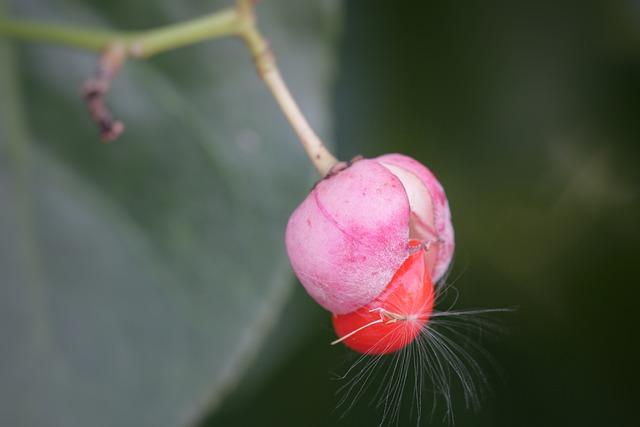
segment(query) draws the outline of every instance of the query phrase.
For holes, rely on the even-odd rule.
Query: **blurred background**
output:
[[[96,55],[58,47],[18,44],[0,62],[0,136],[0,384],[0,424],[19,426],[146,426],[370,426],[379,424],[383,413],[363,397],[345,416],[337,393],[354,358],[348,350],[327,344],[334,339],[329,314],[317,307],[291,275],[281,240],[287,217],[311,187],[315,176],[287,124],[256,77],[244,46],[232,39],[186,48],[128,65],[115,83],[109,103],[128,128],[121,141],[104,148],[77,97],[77,86],[94,70]],[[481,343],[499,366],[484,365],[491,388],[479,411],[467,410],[460,386],[453,386],[453,413],[456,426],[635,426],[638,391],[638,262],[640,249],[640,4],[630,0],[483,1],[263,0],[258,10],[261,25],[274,47],[284,76],[316,129],[345,158],[401,152],[422,161],[436,174],[448,194],[456,235],[456,257],[451,276],[459,293],[456,309],[519,307],[514,312],[495,315],[506,331]],[[13,3],[13,14],[57,22],[126,29],[149,28],[201,15],[232,3],[228,1],[27,0]],[[425,399],[421,425],[448,425],[441,406],[430,420],[431,400]],[[416,419],[405,413],[397,424],[416,425]]]
[[[479,2],[411,1],[395,2],[346,0],[335,96],[336,142],[342,158],[399,151],[419,159],[437,175],[447,191],[456,232],[456,261],[451,275],[459,292],[458,308],[519,306],[516,312],[499,316],[510,330],[496,342],[482,343],[504,369],[503,378],[487,370],[494,390],[479,413],[465,410],[461,391],[454,392],[455,426],[634,426],[638,379],[637,325],[638,275],[635,271],[640,234],[639,188],[640,158],[640,7],[636,1],[551,1],[519,2],[496,0]],[[254,393],[238,394],[207,425],[377,425],[382,412],[361,401],[342,420],[336,390],[343,383],[335,377],[346,372],[350,360],[345,353],[326,344],[332,337],[329,317],[302,296],[294,304],[305,305],[309,324],[300,347]],[[433,422],[424,425],[440,425],[438,409]],[[286,317],[283,322],[294,322],[297,317]],[[405,418],[399,425],[414,425]]]

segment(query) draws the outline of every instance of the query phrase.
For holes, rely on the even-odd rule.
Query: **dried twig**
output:
[[[81,86],[81,91],[86,101],[90,114],[100,130],[100,135],[103,142],[110,142],[116,139],[124,130],[124,126],[122,122],[118,120],[114,120],[110,112],[105,103],[105,96],[109,88],[112,81],[127,58],[127,52],[124,46],[118,43],[114,43],[106,49],[100,59],[95,77],[88,80]]]

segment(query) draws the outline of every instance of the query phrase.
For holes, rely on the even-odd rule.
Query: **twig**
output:
[[[86,101],[90,114],[100,130],[100,134],[102,142],[110,142],[117,138],[124,130],[124,126],[122,122],[118,120],[114,120],[110,112],[105,103],[105,96],[109,89],[111,83],[117,74],[127,57],[127,52],[124,46],[120,43],[114,43],[107,48],[101,57],[98,66],[95,77],[88,80],[81,86],[81,91]]]
[[[246,42],[253,56],[258,73],[272,94],[299,138],[312,163],[323,177],[343,167],[327,148],[310,126],[288,89],[279,71],[273,54],[266,40],[259,31],[256,22],[255,7],[259,0],[236,0],[235,6],[185,22],[145,31],[127,32],[68,27],[0,17],[0,37],[7,36],[25,40],[50,42],[103,52],[96,75],[81,87],[90,113],[100,130],[102,140],[108,142],[113,140],[125,130],[121,121],[114,120],[107,107],[104,98],[119,69],[128,57],[146,58],[165,51],[207,40],[229,36],[238,36]]]

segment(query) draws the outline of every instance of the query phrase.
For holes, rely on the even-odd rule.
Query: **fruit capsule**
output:
[[[289,219],[285,238],[287,250],[293,269],[308,292],[319,304],[332,313],[347,313],[362,307],[380,295],[394,274],[410,253],[408,246],[409,236],[410,209],[408,197],[401,181],[386,168],[374,160],[364,159],[326,179],[321,180]]]
[[[383,292],[375,299],[366,305],[350,313],[333,315],[333,326],[339,338],[334,343],[342,342],[351,349],[362,353],[380,355],[394,352],[408,345],[418,336],[431,316],[434,303],[434,287],[427,266],[424,248],[420,248],[406,259],[397,271]],[[410,247],[420,247],[420,242],[410,241]]]
[[[377,158],[359,160],[321,180],[291,216],[287,226],[285,241],[287,250],[293,269],[306,290],[322,307],[335,314],[351,313],[379,297],[398,269],[412,252],[408,242],[412,239],[418,240],[424,247],[428,271],[435,282],[440,280],[447,271],[453,255],[454,237],[448,203],[442,187],[431,172],[418,161],[400,154],[388,154]]]

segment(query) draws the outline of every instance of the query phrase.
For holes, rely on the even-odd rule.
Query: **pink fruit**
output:
[[[419,335],[432,314],[434,302],[434,289],[423,254],[423,248],[408,257],[398,270],[385,290],[373,301],[353,312],[333,315],[333,322],[334,328],[339,338],[334,343],[341,342],[353,350],[367,354],[388,354],[405,347]],[[420,245],[418,241],[413,241],[416,245]]]
[[[386,154],[376,159],[399,178],[406,190],[411,208],[410,238],[415,239],[425,244],[430,244],[430,249],[426,253],[428,268],[434,282],[438,282],[448,270],[454,251],[454,236],[449,205],[444,191],[441,185],[429,169],[414,159],[400,154]]]
[[[285,239],[288,254],[294,270],[306,290],[321,306],[336,314],[350,313],[364,306],[380,296],[405,260],[417,250],[409,245],[409,238],[418,240],[426,249],[427,268],[435,281],[442,277],[449,265],[453,252],[453,235],[448,204],[441,186],[427,168],[411,158],[396,153],[373,159],[359,160],[348,167],[320,181],[289,219]]]

